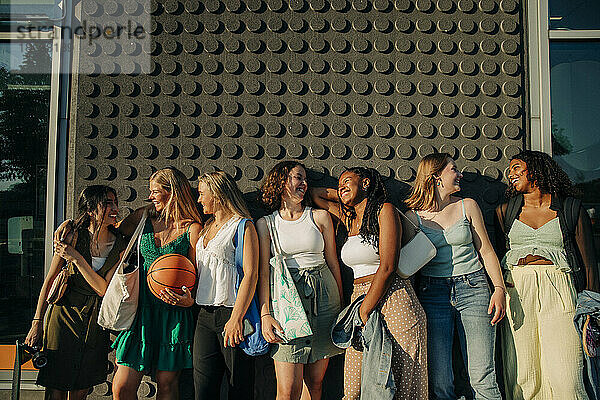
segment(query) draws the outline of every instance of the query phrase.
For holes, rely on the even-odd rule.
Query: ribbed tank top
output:
[[[278,211],[273,212],[274,221],[283,255],[289,268],[303,268],[319,266],[325,264],[324,255],[324,241],[323,236],[313,220],[311,207],[305,207],[303,213],[299,219],[292,221],[282,219]],[[275,254],[274,248],[271,241],[271,253]]]
[[[538,228],[534,229],[516,218],[508,234],[510,249],[506,254],[503,263],[509,268],[516,266],[519,260],[529,255],[534,255],[543,257],[551,261],[561,270],[566,272],[571,271],[564,246],[563,239],[558,216]]]
[[[464,205],[464,200],[461,200],[462,204],[462,218],[451,226],[445,229],[437,229],[424,226],[418,213],[416,213],[421,228],[437,249],[437,253],[435,257],[421,269],[421,274],[425,276],[436,277],[448,277],[464,275],[477,271],[483,267],[474,248],[470,223],[466,216]]]
[[[360,235],[348,236],[348,238],[341,249],[341,258],[344,264],[353,270],[354,275],[354,279],[356,279],[376,273],[380,264],[380,257],[376,248],[372,245],[364,241],[363,237]]]

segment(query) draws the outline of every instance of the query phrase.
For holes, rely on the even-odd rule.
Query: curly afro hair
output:
[[[512,160],[521,160],[527,165],[527,179],[536,185],[542,193],[556,195],[562,198],[570,196],[578,196],[580,193],[573,185],[570,179],[564,170],[547,154],[539,151],[525,150],[510,158]],[[519,194],[510,184],[507,190],[507,197],[513,197]]]

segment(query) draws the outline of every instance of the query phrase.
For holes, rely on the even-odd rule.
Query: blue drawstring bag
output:
[[[239,346],[245,353],[251,356],[259,356],[267,353],[269,349],[269,344],[264,338],[262,334],[257,290],[256,290],[244,318],[248,320],[254,329],[253,333],[245,337]],[[235,263],[238,272],[235,287],[236,297],[242,279],[244,275],[243,270],[243,254],[245,225],[250,219],[244,218],[238,223],[237,232],[234,238],[235,254]]]

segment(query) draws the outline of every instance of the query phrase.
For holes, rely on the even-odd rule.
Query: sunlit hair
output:
[[[263,181],[260,190],[260,199],[261,201],[269,211],[279,210],[282,198],[291,170],[297,166],[301,167],[307,172],[306,168],[301,162],[291,161],[281,161],[273,167]],[[307,194],[304,198],[302,205],[305,205],[309,197]]]
[[[345,172],[350,172],[358,176],[363,179],[369,179],[369,186],[365,189],[360,189],[365,191],[365,196],[367,200],[359,232],[364,241],[378,249],[379,247],[379,213],[384,203],[388,202],[388,194],[382,178],[378,171],[372,168],[359,167],[347,168]],[[352,222],[357,216],[357,215],[354,207],[343,204],[338,196],[340,208],[344,217],[344,223],[349,231]]]
[[[169,198],[161,212],[157,216],[167,223],[173,223],[180,228],[182,223],[202,222],[200,213],[197,208],[195,198],[192,194],[192,190],[189,181],[180,171],[173,167],[168,167],[157,171],[152,174],[149,181],[158,184],[163,189],[169,193]]]
[[[79,196],[77,204],[78,217],[75,221],[75,230],[92,228],[92,240],[94,242],[106,217],[109,194],[113,194],[118,205],[117,195],[116,191],[111,187],[104,185],[91,185],[82,190]],[[101,206],[101,215],[98,215],[98,206]]]
[[[436,208],[435,199],[436,180],[444,169],[452,159],[451,155],[447,153],[434,153],[423,157],[419,163],[415,181],[409,197],[405,202],[408,208],[416,210],[430,210]]]
[[[231,176],[224,172],[220,171],[206,173],[199,177],[199,183],[204,183],[207,187],[211,194],[219,205],[235,215],[245,218],[250,218],[250,214],[244,199],[242,193]]]
[[[547,154],[539,151],[528,150],[524,150],[511,158],[511,161],[516,159],[524,162],[527,167],[527,178],[529,182],[535,184],[539,189],[541,193],[557,195],[561,197],[574,196],[580,196],[579,192],[573,185],[569,177],[563,169]],[[511,197],[515,196],[519,193],[514,189],[513,185],[509,185],[506,196]]]

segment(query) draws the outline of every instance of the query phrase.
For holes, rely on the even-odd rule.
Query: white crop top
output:
[[[324,253],[324,242],[323,235],[314,222],[312,215],[312,211],[310,207],[305,207],[303,213],[299,219],[292,221],[282,219],[277,210],[273,213],[275,224],[282,252],[285,259],[286,263],[289,268],[303,268],[319,266],[325,264]],[[273,243],[271,240],[271,253],[275,254]]]
[[[238,225],[241,218],[235,215],[225,223],[208,243],[204,248],[204,234],[199,239],[196,246],[196,260],[198,272],[196,303],[200,305],[207,305],[233,307],[236,299],[235,290],[235,284],[237,277],[237,270],[235,264],[235,248],[233,244],[233,240],[234,236],[237,232]]]
[[[356,279],[376,273],[377,270],[380,264],[380,257],[375,247],[368,243],[363,241],[363,238],[360,234],[348,237],[341,250],[341,258],[344,264],[351,268],[354,273],[354,279]]]

